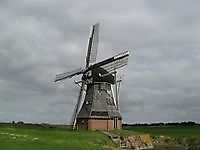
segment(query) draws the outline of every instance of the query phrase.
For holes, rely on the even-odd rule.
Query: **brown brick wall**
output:
[[[100,130],[109,131],[114,130],[114,120],[110,119],[111,120],[101,119],[78,119],[77,122],[77,129],[80,130],[93,130],[91,131]],[[118,120],[118,129],[122,129],[122,120]]]
[[[107,131],[110,131],[114,129],[113,122],[114,124],[113,120],[107,120],[108,122],[108,127]]]
[[[107,122],[107,120],[99,120],[92,119],[88,120],[88,130],[93,130],[91,131],[98,130],[107,130],[107,125],[108,127]]]
[[[122,129],[122,120],[118,120],[118,129]]]
[[[114,120],[110,120],[96,119],[89,119],[88,122],[88,130],[93,130],[91,131],[100,130],[109,131],[114,130]],[[121,129],[122,127],[122,121],[120,120],[118,120],[118,129]]]

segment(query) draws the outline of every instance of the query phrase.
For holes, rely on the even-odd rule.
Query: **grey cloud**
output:
[[[100,39],[98,56],[98,60],[112,56],[124,50],[130,50],[130,57],[128,66],[118,71],[124,75],[120,93],[120,101],[121,111],[125,122],[140,122],[181,121],[190,120],[199,122],[200,105],[199,101],[200,97],[200,82],[199,77],[200,71],[200,55],[199,51],[200,45],[200,35],[199,28],[200,22],[199,15],[199,2],[195,1],[182,1],[176,0],[172,2],[166,1],[147,1],[143,0],[133,1],[129,0],[123,3],[120,1],[98,1],[94,3],[92,0],[73,2],[75,1],[39,1],[35,0],[23,1],[18,1],[4,0],[0,2],[0,96],[0,121],[22,120],[30,122],[69,123],[77,97],[79,88],[73,82],[74,79],[79,80],[80,76],[60,83],[53,83],[55,74],[64,72],[76,68],[84,66],[88,36],[89,32],[89,26],[98,21],[100,22]]]

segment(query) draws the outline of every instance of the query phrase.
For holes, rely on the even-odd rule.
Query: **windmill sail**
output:
[[[103,68],[109,72],[111,72],[128,64],[128,56],[124,57],[121,57],[123,58],[114,61],[102,66],[102,68]]]
[[[83,81],[80,89],[79,95],[76,106],[75,107],[74,113],[73,114],[72,119],[73,131],[75,129],[76,125],[76,120],[80,107],[82,101],[85,88],[85,84],[86,85]]]
[[[74,75],[78,75],[82,73],[83,71],[82,72],[83,69],[82,68],[78,68],[78,69],[73,70],[69,72],[64,73],[56,75],[56,77],[54,81],[56,82],[61,80],[65,80],[64,79],[73,77]]]
[[[99,23],[98,23],[94,25],[93,25],[90,36],[89,35],[88,49],[86,59],[86,67],[87,67],[92,63],[96,62],[97,52],[98,48],[99,32]]]
[[[129,52],[127,51],[124,52],[119,54],[113,57],[109,58],[105,60],[95,64],[89,67],[88,70],[94,69],[100,67],[101,67],[108,71],[109,72],[111,72],[126,65],[128,62],[128,60]]]
[[[88,48],[86,59],[86,69],[92,62],[93,64],[96,60],[98,47],[99,33],[99,23],[98,23],[92,26],[92,28],[91,33],[89,37]],[[83,98],[85,88],[88,88],[85,86],[87,86],[83,80],[80,90],[78,100],[76,105],[75,108],[72,120],[73,129],[75,129],[76,125],[76,121],[78,113],[80,108],[81,102]]]

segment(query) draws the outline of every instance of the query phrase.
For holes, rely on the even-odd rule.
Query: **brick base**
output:
[[[119,119],[117,124],[117,128],[114,128],[114,119],[77,119],[77,129],[80,130],[90,130],[94,131],[97,130],[110,131],[116,129],[122,129],[122,121],[123,120]]]

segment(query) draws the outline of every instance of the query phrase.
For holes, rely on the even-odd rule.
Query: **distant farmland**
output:
[[[153,136],[161,135],[168,136],[176,138],[183,138],[187,137],[200,138],[200,126],[185,126],[187,127],[179,126],[164,126],[166,127],[161,126],[157,127],[158,126],[151,126],[153,127],[147,126],[135,126],[137,127],[133,127],[125,128],[125,129],[134,131],[142,133],[148,133]]]

